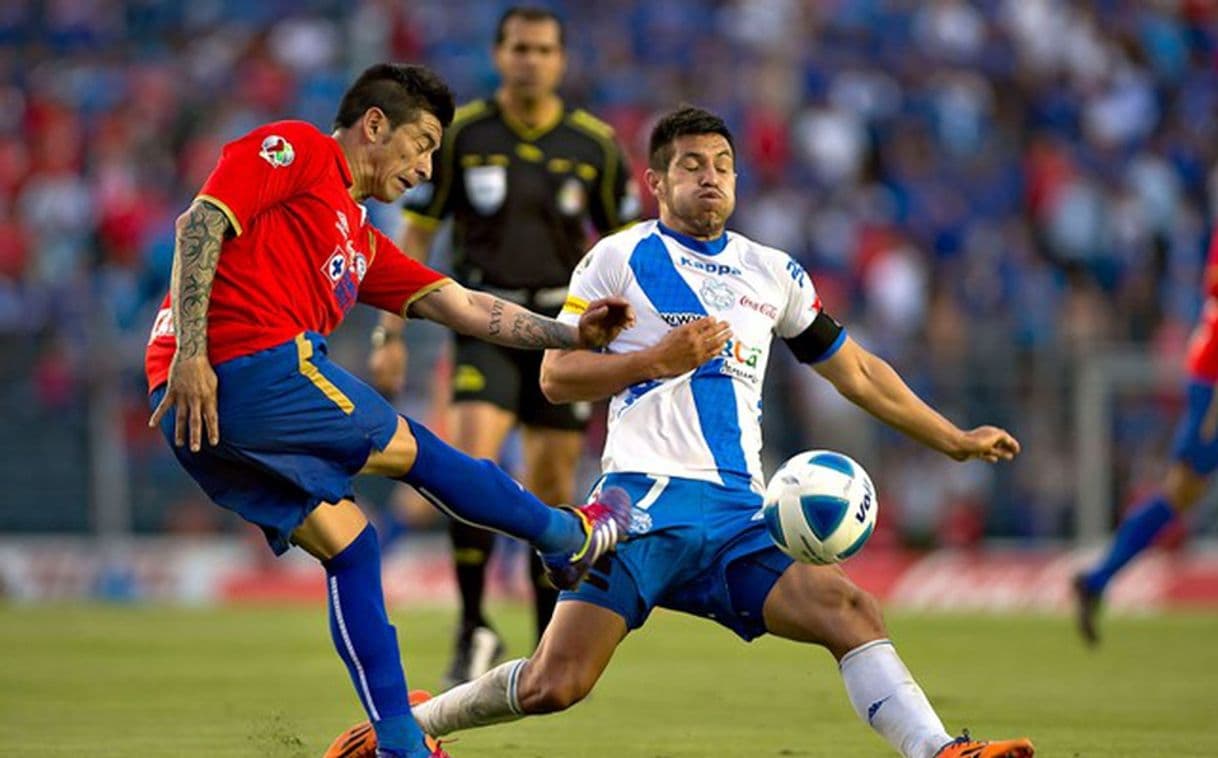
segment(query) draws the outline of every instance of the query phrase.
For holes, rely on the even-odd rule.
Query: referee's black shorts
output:
[[[563,430],[582,431],[586,428],[592,405],[585,402],[557,405],[550,403],[541,392],[539,380],[541,362],[544,355],[543,350],[522,350],[496,345],[474,338],[457,334],[452,402],[487,402],[515,414],[519,423],[530,426]],[[548,302],[538,302],[532,296],[518,297],[517,292],[482,288],[492,293],[551,316],[561,308],[561,299],[557,307]]]

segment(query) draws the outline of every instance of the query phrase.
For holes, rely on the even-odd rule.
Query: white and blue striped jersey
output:
[[[707,315],[729,322],[733,337],[719,356],[683,376],[635,384],[614,396],[609,407],[608,435],[602,459],[603,472],[632,472],[704,480],[731,486],[745,485],[760,493],[764,486],[760,462],[762,385],[773,335],[790,339],[806,330],[819,313],[822,306],[806,270],[789,255],[729,231],[714,241],[700,241],[675,232],[656,221],[647,221],[602,239],[583,259],[572,275],[568,300],[558,319],[575,325],[590,300],[618,295],[629,300],[636,311],[637,325],[621,333],[608,349],[618,354],[651,347],[674,327]],[[845,338],[844,330],[824,357],[833,354]]]

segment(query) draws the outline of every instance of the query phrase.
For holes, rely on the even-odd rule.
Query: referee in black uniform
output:
[[[582,110],[568,110],[556,92],[566,65],[563,24],[551,11],[532,7],[514,7],[499,20],[492,56],[502,82],[493,98],[473,101],[460,108],[444,139],[430,183],[407,194],[402,249],[424,261],[442,219],[453,219],[453,269],[459,282],[555,316],[564,304],[569,277],[590,244],[589,232],[608,233],[638,216],[639,196],[625,158],[609,126]],[[497,460],[506,437],[518,423],[522,428],[525,487],[550,504],[572,503],[588,410],[587,404],[551,405],[539,388],[540,351],[517,351],[457,336],[453,385],[454,445],[476,457]],[[482,613],[485,569],[496,535],[452,520],[450,528],[462,610],[454,657],[444,684],[451,686],[481,675],[503,654],[502,642]],[[406,365],[400,318],[384,317],[373,337],[376,382],[385,389],[400,387]],[[538,638],[553,614],[557,592],[547,585],[534,555],[532,571]]]

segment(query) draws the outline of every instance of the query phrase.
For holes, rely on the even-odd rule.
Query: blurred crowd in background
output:
[[[641,176],[648,130],[656,114],[686,100],[721,112],[738,135],[739,206],[731,228],[795,255],[809,269],[830,311],[960,424],[1006,424],[1025,443],[1023,459],[1002,468],[954,464],[859,419],[827,386],[776,349],[767,401],[766,444],[776,459],[810,446],[841,448],[865,461],[882,492],[889,538],[917,544],[965,544],[984,536],[1069,537],[1074,493],[1073,387],[1081,363],[1115,344],[1133,343],[1163,366],[1175,366],[1199,306],[1202,267],[1218,188],[1218,0],[607,0],[550,4],[566,21],[570,63],[563,96],[613,124]],[[147,430],[141,354],[171,267],[174,217],[186,207],[227,141],[266,121],[290,117],[329,127],[337,101],[354,74],[379,59],[419,61],[438,69],[462,100],[488,95],[496,85],[489,54],[495,21],[508,3],[465,0],[45,0],[0,3],[0,454],[8,498],[0,528],[14,530],[88,529],[89,461],[99,445],[122,445],[139,531],[193,531],[232,527],[177,470],[162,440]],[[1131,399],[1117,416],[1114,512],[1138,484],[1156,478],[1178,396],[1165,391]],[[371,317],[365,313],[334,338],[340,362],[362,369]],[[432,396],[438,383],[430,361],[412,363],[407,403]],[[381,207],[375,215],[391,234],[399,214]]]

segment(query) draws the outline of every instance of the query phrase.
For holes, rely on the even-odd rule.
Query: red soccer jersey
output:
[[[222,209],[236,234],[222,243],[208,311],[208,354],[213,365],[286,342],[305,330],[328,335],[357,301],[399,314],[410,302],[448,282],[447,278],[406,256],[391,240],[367,222],[365,209],[348,194],[353,177],[337,142],[306,122],[282,121],[264,126],[225,146],[219,161],[197,197]],[[145,365],[150,390],[165,382],[176,345],[170,297],[166,295],[150,336]]]
[[[1218,230],[1212,236],[1210,249],[1205,272],[1205,291],[1206,297],[1201,316],[1191,336],[1188,344],[1186,365],[1190,375],[1197,379],[1211,383],[1218,383]]]

